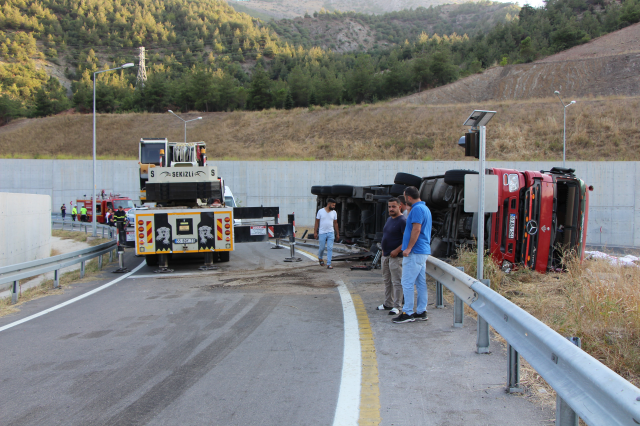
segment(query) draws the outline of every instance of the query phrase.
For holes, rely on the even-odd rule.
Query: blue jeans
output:
[[[402,284],[405,303],[404,302],[403,311],[410,316],[414,313],[414,284],[417,288],[417,301],[416,312],[421,313],[426,311],[428,302],[428,295],[426,281],[426,260],[429,255],[425,254],[418,254],[410,253],[409,256],[403,258],[402,269]]]
[[[318,238],[319,240],[319,244],[318,259],[322,259],[324,253],[325,245],[326,243],[327,249],[327,265],[331,265],[332,253],[333,246],[335,235],[334,237],[334,232],[329,233],[319,234]]]

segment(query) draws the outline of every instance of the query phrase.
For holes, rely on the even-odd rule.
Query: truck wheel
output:
[[[391,195],[396,196],[402,195],[407,187],[406,185],[398,184],[394,184],[389,191]]]
[[[323,186],[322,185],[321,190],[322,195],[332,195],[332,186]]]
[[[478,174],[478,172],[470,170],[450,170],[445,172],[444,178],[444,182],[450,185],[460,184],[464,184],[464,176],[468,174]]]
[[[420,197],[422,201],[424,201],[427,206],[431,205],[431,195],[436,182],[436,179],[428,179],[430,180],[425,180],[422,184],[420,188]]]
[[[147,266],[154,267],[158,265],[158,255],[156,254],[152,254],[154,255],[147,255],[146,254],[145,259]]]
[[[422,178],[411,174],[405,173],[397,173],[394,180],[394,183],[409,186],[413,186],[419,188],[422,182]]]
[[[222,262],[228,262],[230,259],[230,252],[220,252],[219,255],[219,261]]]
[[[333,185],[331,188],[331,194],[341,196],[352,196],[353,194],[353,186],[349,185]]]
[[[445,207],[447,203],[444,201],[447,190],[450,187],[445,182],[443,178],[439,178],[436,182],[433,189],[431,196],[431,205],[438,207]]]
[[[312,186],[311,189],[311,194],[316,195],[322,195],[322,186]]]

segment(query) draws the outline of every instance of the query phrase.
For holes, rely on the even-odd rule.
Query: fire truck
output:
[[[105,194],[103,191],[96,199],[96,215],[97,213],[96,221],[101,224],[105,224],[105,215],[110,208],[115,212],[121,205],[126,211],[134,207],[133,200],[127,197],[120,196],[120,194]],[[78,216],[80,212],[80,208],[84,206],[87,210],[87,221],[91,223],[93,214],[93,206],[92,199],[79,199],[75,202],[77,203]]]
[[[293,234],[292,224],[234,226],[234,219],[252,219],[273,218],[276,223],[279,212],[279,207],[234,207],[225,205],[224,188],[224,179],[219,175],[217,167],[208,164],[206,154],[206,144],[202,142],[184,143],[170,142],[165,138],[141,138],[139,146],[139,166],[140,200],[148,204],[155,203],[155,207],[135,212],[135,246],[137,255],[144,256],[148,266],[160,266],[161,271],[168,271],[168,262],[175,254],[204,256],[204,265],[201,269],[215,268],[212,264],[215,259],[222,262],[228,261],[236,243],[266,241],[269,237],[284,238]]]

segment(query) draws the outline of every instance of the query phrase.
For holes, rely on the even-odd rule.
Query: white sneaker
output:
[[[375,309],[378,310],[391,310],[392,308],[387,306],[383,304],[379,306]]]
[[[388,315],[399,315],[400,312],[399,311],[397,308],[392,308],[389,313]]]

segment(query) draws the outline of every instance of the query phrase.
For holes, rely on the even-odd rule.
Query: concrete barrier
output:
[[[51,197],[47,195],[40,195],[16,193],[0,193],[0,267],[49,257],[51,249]]]
[[[282,214],[295,212],[298,226],[312,226],[315,216],[315,197],[309,193],[311,185],[326,185],[341,184],[364,185],[391,183],[397,171],[423,176],[441,174],[450,169],[478,169],[477,161],[289,161],[220,161],[208,160],[216,165],[242,206],[280,206]],[[640,247],[640,191],[640,162],[567,162],[567,167],[575,168],[577,175],[596,188],[591,194],[588,235],[588,244]],[[92,162],[87,160],[30,160],[0,159],[1,170],[0,191],[37,193],[51,195],[54,211],[58,212],[61,205],[91,193],[92,179]],[[97,189],[109,192],[116,192],[136,200],[139,194],[137,161],[123,161],[107,160],[97,162]],[[523,170],[548,170],[560,162],[489,162],[486,167],[502,167]]]

